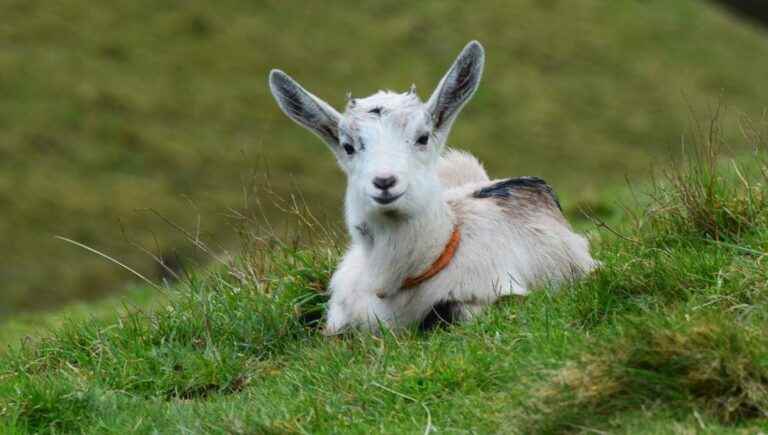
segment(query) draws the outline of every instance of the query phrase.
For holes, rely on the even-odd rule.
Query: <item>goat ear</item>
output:
[[[484,64],[484,50],[481,44],[475,40],[466,45],[439,84],[427,103],[436,130],[447,132],[458,114],[474,93],[478,86],[481,78]]]
[[[308,92],[289,76],[280,70],[271,70],[269,77],[269,83],[270,89],[279,106],[286,115],[296,122],[319,136],[335,151],[339,146],[338,126],[341,116],[335,109],[317,97]]]

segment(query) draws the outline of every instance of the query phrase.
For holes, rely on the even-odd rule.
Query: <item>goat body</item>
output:
[[[595,267],[597,263],[590,257],[587,239],[573,232],[562,215],[556,198],[548,185],[539,179],[530,177],[490,181],[479,162],[472,156],[462,152],[450,151],[440,160],[439,169],[446,187],[442,194],[442,202],[422,220],[406,220],[394,228],[369,226],[366,242],[354,241],[331,280],[331,296],[326,332],[332,334],[350,327],[400,327],[421,323],[435,307],[447,302],[451,312],[440,315],[451,320],[466,320],[503,296],[526,294],[529,289],[545,285],[557,285],[565,280],[577,278]],[[438,274],[415,288],[403,290],[398,287],[405,277],[417,275],[439,256],[454,227],[459,227],[461,241],[453,260]]]
[[[348,178],[345,200],[345,217],[352,242],[331,280],[326,333],[335,334],[350,328],[378,329],[382,325],[395,328],[421,323],[439,306],[451,320],[466,320],[505,295],[523,295],[534,288],[580,277],[596,267],[586,239],[573,231],[562,214],[555,192],[542,180],[533,176],[491,181],[480,162],[468,153],[444,148],[453,121],[478,87],[484,63],[484,51],[478,42],[472,42],[464,49],[425,104],[416,96],[415,87],[403,94],[380,92],[364,99],[351,99],[342,115],[280,71],[270,73],[270,86],[280,107],[290,117],[322,138],[330,147]],[[406,287],[409,278],[422,276],[445,251],[454,234],[459,234],[458,244],[450,260],[435,275]]]

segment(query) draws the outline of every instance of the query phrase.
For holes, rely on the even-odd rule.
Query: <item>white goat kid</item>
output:
[[[587,240],[573,232],[563,216],[554,193],[542,179],[528,177],[491,181],[477,159],[467,153],[445,149],[444,145],[453,121],[479,85],[484,63],[484,49],[476,40],[465,47],[426,103],[422,102],[413,89],[403,94],[381,91],[367,98],[349,100],[343,115],[309,92],[280,70],[270,72],[269,86],[281,109],[292,119],[326,141],[348,178],[345,202],[345,216],[352,243],[331,280],[326,333],[335,334],[350,328],[378,329],[380,325],[395,328],[421,323],[436,310],[453,321],[467,319],[504,295],[523,294],[536,287],[582,276],[597,265],[590,255]]]

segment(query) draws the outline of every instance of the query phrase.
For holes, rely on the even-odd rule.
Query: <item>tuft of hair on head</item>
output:
[[[389,112],[393,112],[403,110],[412,110],[422,106],[422,102],[418,96],[410,92],[400,93],[387,90],[383,90],[364,98],[357,98],[354,105],[348,105],[345,112],[346,114],[355,116],[364,115],[380,116]]]

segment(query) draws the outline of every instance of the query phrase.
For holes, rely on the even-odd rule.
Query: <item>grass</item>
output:
[[[73,320],[48,337],[11,347],[0,361],[0,419],[8,433],[44,432],[53,433],[189,432],[194,433],[422,433],[439,432],[574,433],[752,433],[768,429],[768,282],[767,205],[760,195],[768,184],[762,152],[740,160],[724,160],[706,140],[646,189],[638,205],[628,204],[624,221],[618,224],[600,222],[604,229],[592,235],[595,253],[604,265],[589,278],[555,292],[544,288],[528,297],[502,301],[473,322],[426,331],[387,331],[380,336],[358,333],[339,338],[324,338],[317,327],[325,297],[323,290],[340,253],[333,233],[320,231],[316,220],[296,207],[293,216],[304,216],[296,240],[309,239],[309,247],[250,230],[243,233],[244,256],[224,260],[204,273],[191,274],[173,289],[168,302],[157,309],[133,309],[115,320]]]
[[[268,166],[274,190],[284,197],[299,184],[313,210],[337,218],[343,178],[320,142],[285,119],[267,93],[266,74],[274,66],[290,72],[314,92],[339,106],[348,90],[357,96],[371,93],[380,87],[406,90],[414,80],[425,97],[463,45],[473,37],[484,42],[489,56],[484,83],[453,131],[451,143],[474,151],[496,176],[539,175],[551,182],[568,202],[605,208],[599,193],[609,189],[627,173],[635,175],[666,155],[665,149],[686,126],[687,103],[700,108],[725,94],[729,104],[754,114],[768,98],[764,75],[768,62],[765,34],[705,2],[685,0],[663,2],[543,1],[424,2],[406,7],[391,2],[367,1],[333,7],[285,2],[187,1],[182,8],[170,1],[58,2],[15,0],[3,2],[0,32],[0,245],[4,254],[0,267],[0,318],[35,308],[50,308],[74,300],[92,300],[122,289],[130,274],[53,237],[59,235],[85,243],[126,262],[148,277],[164,273],[136,244],[160,257],[206,258],[148,208],[187,228],[198,227],[229,249],[238,243],[227,210],[241,209],[244,195],[253,196],[251,177],[261,178]],[[727,123],[726,136],[735,136],[735,125]],[[267,211],[276,223],[279,211]]]
[[[98,319],[102,321],[109,321],[118,318],[124,309],[148,309],[166,302],[156,289],[148,287],[136,287],[125,290],[118,296],[107,297],[97,302],[66,304],[53,311],[25,313],[13,316],[0,322],[0,344],[18,343],[23,340],[33,340],[51,330],[56,329],[69,322],[80,321],[86,321],[90,319]],[[0,355],[4,353],[4,346],[0,350]]]

